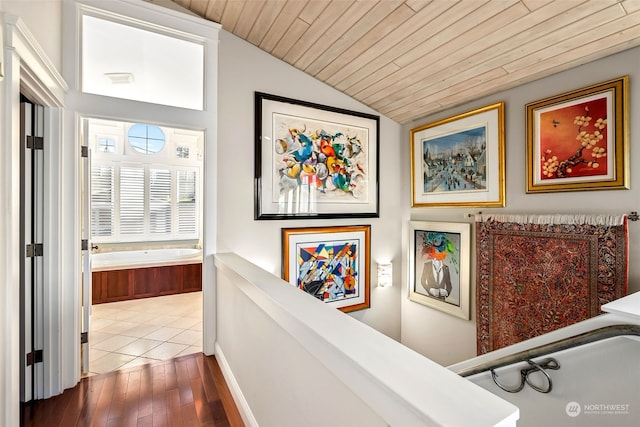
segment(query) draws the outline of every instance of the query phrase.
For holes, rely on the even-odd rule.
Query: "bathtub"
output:
[[[100,253],[92,255],[92,304],[98,304],[143,298],[147,298],[202,290],[202,255],[200,249],[176,248],[110,252]]]
[[[102,271],[164,266],[197,263],[201,262],[202,253],[200,249],[186,248],[172,248],[170,249],[156,249],[106,252],[93,254],[91,258],[92,271]]]
[[[468,380],[517,406],[520,410],[519,427],[557,426],[596,427],[626,427],[638,425],[640,417],[640,394],[637,389],[640,382],[640,370],[637,363],[640,357],[640,292],[603,306],[604,314],[538,337],[478,357],[449,367],[453,371],[465,376]],[[503,390],[495,383],[489,371],[466,376],[463,372],[473,373],[477,367],[506,358],[515,353],[524,354],[532,355],[526,358],[540,364],[548,358],[554,358],[559,365],[558,369],[546,369],[552,384],[539,372],[534,371],[530,381],[536,386],[549,392],[541,393],[526,383],[520,391],[511,393]],[[541,352],[535,349],[553,348],[551,343],[566,342],[577,342],[578,338],[600,330],[620,327],[623,334],[580,345],[550,352],[534,357]],[[497,380],[512,391],[522,380],[520,370],[529,368],[529,364],[524,362],[496,368]],[[623,333],[633,328],[633,333]]]

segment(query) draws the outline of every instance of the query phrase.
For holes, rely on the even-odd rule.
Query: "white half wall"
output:
[[[217,271],[218,295],[217,305],[218,327],[216,356],[239,409],[247,426],[278,427],[316,427],[396,426],[400,427],[451,426],[515,426],[519,413],[518,408],[362,323],[308,295],[235,254],[219,253],[215,256]]]

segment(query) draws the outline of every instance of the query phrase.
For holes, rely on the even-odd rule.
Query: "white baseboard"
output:
[[[215,356],[236,405],[244,422],[246,427],[260,427],[252,412],[233,374],[221,348],[217,342],[215,344]]]

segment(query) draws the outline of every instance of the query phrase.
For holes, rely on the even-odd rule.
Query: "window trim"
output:
[[[77,3],[78,32],[77,47],[78,56],[76,81],[78,89],[81,93],[89,95],[107,96],[120,100],[156,104],[165,107],[197,111],[207,111],[206,85],[208,68],[207,50],[210,39],[202,35],[186,32],[167,26],[153,23],[140,19],[81,3]],[[89,17],[95,19],[126,26],[138,30],[145,31],[173,39],[197,45],[201,48],[202,55],[200,59],[202,68],[200,77],[202,92],[201,96],[193,106],[171,104],[145,99],[123,97],[112,94],[103,94],[85,90],[83,54],[85,39],[84,35],[85,17]]]

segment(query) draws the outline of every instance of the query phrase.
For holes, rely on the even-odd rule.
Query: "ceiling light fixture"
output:
[[[112,73],[104,73],[104,76],[113,84],[131,84],[134,80],[134,74],[127,72],[116,72]]]

